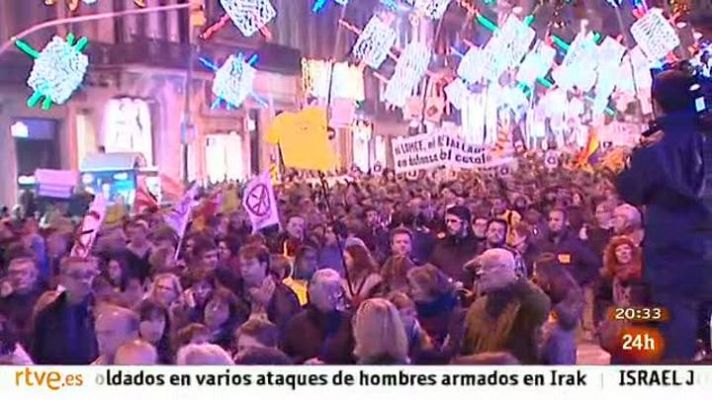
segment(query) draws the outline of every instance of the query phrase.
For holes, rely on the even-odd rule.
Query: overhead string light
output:
[[[34,107],[39,101],[43,99],[41,107],[46,110],[51,108],[52,104],[63,104],[70,98],[72,94],[81,84],[87,71],[89,63],[88,56],[82,53],[88,43],[88,39],[83,37],[75,42],[75,36],[70,33],[67,37],[66,41],[58,36],[54,36],[52,40],[39,52],[22,40],[16,40],[16,46],[35,60],[26,84],[35,91],[26,103],[30,107]]]

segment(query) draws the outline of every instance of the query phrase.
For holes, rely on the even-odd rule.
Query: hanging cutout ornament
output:
[[[415,0],[415,8],[421,12],[426,16],[432,19],[439,19],[443,17],[451,1],[452,0]]]
[[[671,22],[664,17],[661,9],[657,8],[651,8],[645,15],[634,23],[630,29],[631,33],[635,40],[649,60],[656,61],[666,57],[669,52],[673,50],[680,44],[680,40]]]
[[[477,83],[482,77],[483,70],[482,69],[482,49],[475,47],[470,47],[462,58],[456,73],[468,83]]]
[[[387,24],[378,17],[373,16],[359,36],[353,50],[353,55],[358,59],[362,60],[365,64],[374,69],[378,69],[385,60],[396,40],[397,36],[396,32]]]
[[[258,31],[275,18],[277,13],[270,0],[219,0],[228,16],[245,37],[251,36]]]
[[[225,101],[229,107],[237,108],[252,94],[254,81],[256,74],[256,70],[252,67],[251,63],[244,60],[244,56],[241,53],[236,56],[230,55],[223,65],[216,70],[211,92],[218,98],[212,107],[218,106],[220,100]]]
[[[471,94],[466,85],[461,79],[457,78],[443,88],[444,89],[447,99],[456,109],[460,110],[464,107],[465,103],[468,99]]]
[[[534,39],[536,34],[534,30],[520,20],[515,15],[510,15],[502,27],[496,31],[482,52],[483,76],[490,81],[496,81],[508,69],[517,66],[528,51],[531,43]]]
[[[39,53],[23,40],[16,40],[17,47],[34,59],[34,64],[27,82],[34,92],[27,102],[28,107],[34,107],[42,98],[42,109],[48,110],[53,103],[62,104],[68,100],[72,94],[80,85],[87,71],[89,61],[87,56],[82,53],[88,43],[88,39],[84,37],[75,42],[75,36],[70,33],[65,40],[56,35]]]
[[[596,69],[598,61],[598,52],[593,32],[584,33],[578,33],[570,45],[564,58],[561,65],[551,73],[558,86],[566,90],[570,90],[576,87],[580,90],[587,91],[593,87],[596,79]]]
[[[556,54],[556,50],[542,41],[537,41],[534,47],[526,56],[519,68],[516,75],[516,80],[530,87],[533,86],[537,78],[540,78],[545,76],[553,64]]]
[[[416,87],[427,70],[430,59],[430,51],[427,46],[419,42],[410,42],[403,51],[397,62],[394,74],[387,84],[384,94],[384,101],[398,107],[404,107],[407,99]]]

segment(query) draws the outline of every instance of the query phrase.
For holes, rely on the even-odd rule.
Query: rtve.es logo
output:
[[[53,391],[57,391],[66,387],[81,387],[84,383],[84,376],[81,374],[65,374],[55,371],[40,371],[29,368],[25,368],[15,372],[15,383],[16,387],[45,388]]]

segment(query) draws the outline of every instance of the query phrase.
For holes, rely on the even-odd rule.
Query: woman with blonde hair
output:
[[[403,323],[395,306],[387,300],[379,298],[365,300],[359,307],[353,320],[353,330],[355,342],[354,354],[359,364],[372,365],[395,365],[408,363],[408,341]]]
[[[175,274],[169,273],[160,273],[155,276],[148,292],[147,297],[156,303],[161,305],[169,309],[182,303],[182,296],[183,290],[179,279]]]

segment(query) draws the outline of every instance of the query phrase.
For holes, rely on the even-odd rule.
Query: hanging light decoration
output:
[[[404,107],[408,98],[425,74],[427,70],[431,55],[430,49],[424,44],[420,42],[411,42],[406,46],[397,62],[395,72],[387,84],[384,94],[384,100],[393,105],[399,107]]]
[[[385,60],[389,53],[397,38],[396,32],[387,24],[378,17],[374,15],[369,21],[359,36],[353,50],[353,55],[358,59],[362,60],[365,64],[374,69],[378,69]]]

